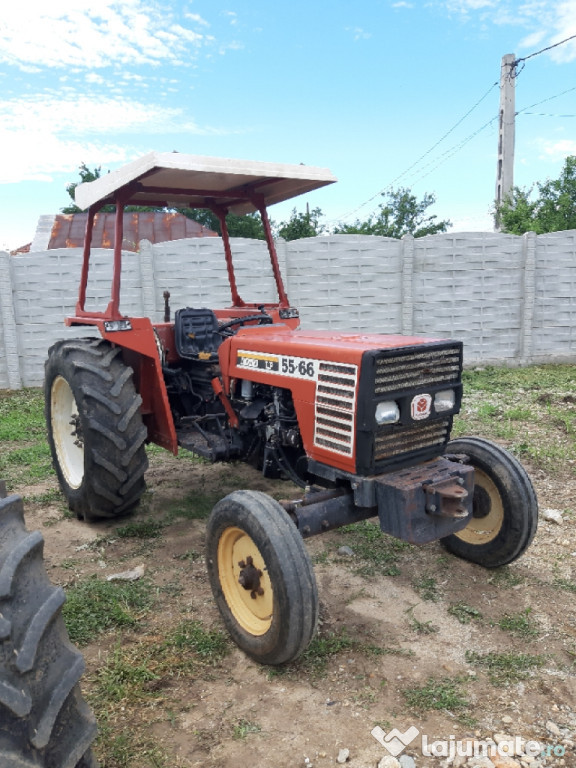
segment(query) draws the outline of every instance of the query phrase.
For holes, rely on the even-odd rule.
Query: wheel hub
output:
[[[261,577],[263,576],[263,572],[255,567],[252,556],[247,556],[246,561],[241,560],[238,564],[241,569],[238,581],[245,590],[250,591],[250,595],[252,599],[256,599],[257,595],[262,596],[264,595],[264,590],[261,585]]]

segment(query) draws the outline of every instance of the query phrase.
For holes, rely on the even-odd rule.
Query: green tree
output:
[[[438,221],[436,215],[430,215],[427,210],[437,201],[434,194],[425,193],[423,199],[419,200],[412,194],[410,189],[401,187],[382,194],[386,201],[378,206],[378,212],[364,221],[358,219],[352,224],[340,224],[334,229],[334,234],[352,234],[375,235],[387,237],[400,238],[406,234],[412,234],[415,238],[447,231],[452,224],[449,220]]]
[[[536,183],[538,194],[535,199],[531,199],[535,185],[527,189],[515,187],[512,192],[499,206],[495,206],[495,218],[501,230],[506,233],[519,234],[529,231],[533,231],[539,234],[576,228],[576,156],[567,156],[559,178]]]
[[[319,222],[323,215],[321,208],[318,207],[311,210],[307,209],[305,213],[299,212],[294,208],[288,221],[281,222],[277,229],[277,235],[288,241],[304,238],[317,236],[326,231],[326,227]]]
[[[226,215],[226,223],[230,237],[240,237],[258,239],[265,239],[264,227],[259,213],[255,212],[240,216],[233,214]],[[197,209],[188,208],[177,210],[189,218],[216,232],[221,236],[221,228],[219,218],[210,209]]]
[[[101,166],[90,170],[84,162],[79,167],[80,181],[68,184],[66,188],[69,195],[72,201],[72,203],[67,206],[62,208],[61,212],[65,214],[71,214],[83,212],[75,203],[75,191],[77,186],[82,183],[93,181],[101,177]],[[111,212],[115,210],[114,206],[108,205],[100,209],[104,212]]]

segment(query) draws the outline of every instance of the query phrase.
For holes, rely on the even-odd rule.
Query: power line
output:
[[[513,63],[512,68],[515,68],[519,63],[524,62],[531,58],[553,49],[571,40],[576,39],[576,34],[575,34],[559,42],[547,47],[542,49],[527,56],[516,59]]]
[[[484,100],[498,84],[498,80],[490,86],[490,87],[476,103],[438,140],[425,152],[405,170],[391,181],[387,186],[379,191],[353,210],[345,214],[337,220],[341,221],[348,218],[356,213],[378,197],[384,194],[398,181],[409,173],[413,169],[420,164],[422,160],[432,153]]]
[[[528,110],[540,105],[541,104],[548,102],[568,93],[572,92],[576,90],[576,86],[571,88],[570,88],[563,91],[540,101],[532,104],[517,112],[516,111],[516,115],[520,115]]]

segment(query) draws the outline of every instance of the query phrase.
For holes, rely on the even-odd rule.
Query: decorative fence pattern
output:
[[[367,236],[341,235],[278,243],[278,252],[287,292],[292,304],[301,310],[301,327],[347,331],[392,333],[464,340],[466,365],[489,364],[523,365],[531,363],[576,362],[576,230],[540,235],[513,236],[496,233],[461,233],[436,235],[417,239],[407,236],[401,240]],[[57,339],[94,333],[91,328],[65,328],[63,319],[74,312],[82,258],[80,249],[59,249],[12,256],[0,251],[0,390],[41,385],[47,349]],[[196,238],[152,245],[142,240],[139,253],[124,252],[120,309],[130,316],[145,315],[160,321],[163,313],[163,291],[170,290],[172,309],[187,306],[228,306],[231,300],[220,238]],[[250,301],[274,300],[275,292],[264,242],[237,238],[232,243],[239,293]],[[101,310],[109,301],[112,251],[96,249],[91,265],[87,305]]]

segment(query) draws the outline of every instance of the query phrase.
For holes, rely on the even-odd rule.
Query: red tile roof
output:
[[[178,213],[150,212],[124,212],[123,230],[123,250],[137,251],[140,240],[145,239],[155,243],[194,237],[217,237],[217,233],[206,228],[197,222]],[[55,216],[49,243],[48,249],[72,247],[82,247],[86,225],[87,213],[61,214]],[[115,213],[97,213],[95,219],[92,240],[92,247],[112,248],[114,244]]]

